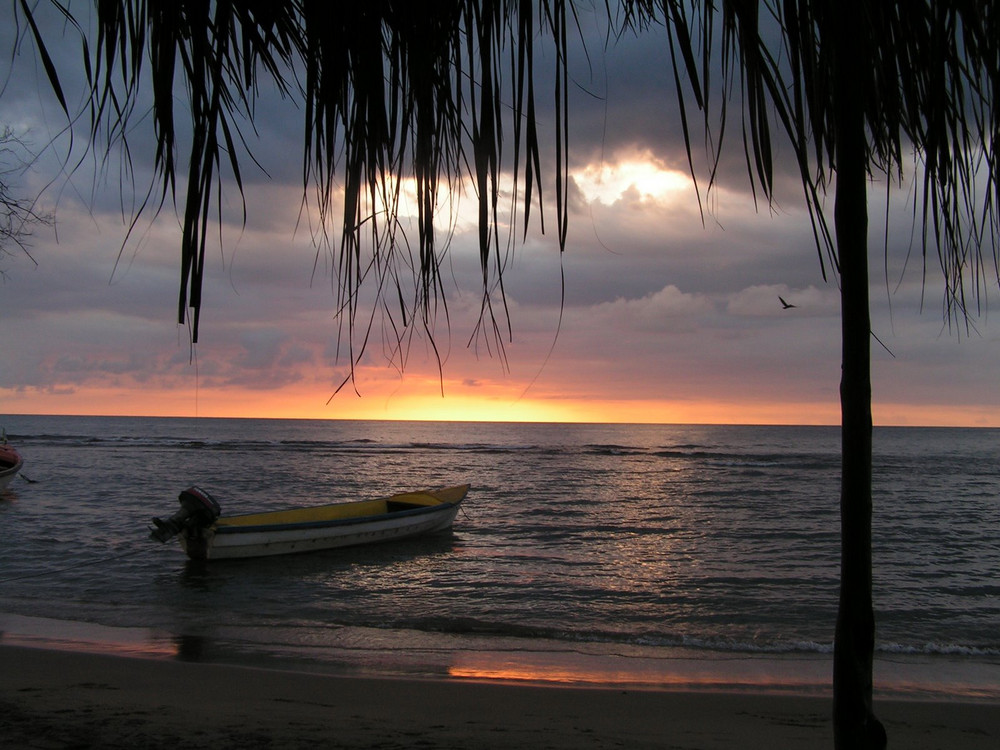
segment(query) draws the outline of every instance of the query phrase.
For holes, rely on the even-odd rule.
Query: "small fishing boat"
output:
[[[154,518],[150,538],[164,543],[177,535],[183,549],[191,559],[199,560],[256,557],[296,553],[395,540],[442,531],[451,527],[460,505],[469,490],[469,484],[435,490],[408,492],[384,498],[230,516],[223,516],[219,505],[206,491],[192,486],[179,494],[181,509],[168,519]]]
[[[0,491],[4,491],[14,479],[20,471],[23,465],[23,459],[15,448],[7,443],[5,437],[0,444]]]

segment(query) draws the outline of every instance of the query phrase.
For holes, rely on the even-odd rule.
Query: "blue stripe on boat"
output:
[[[313,521],[294,523],[230,526],[222,525],[215,528],[215,534],[236,534],[267,531],[283,531],[353,525],[387,519],[433,513],[455,507],[456,503],[441,503],[436,505],[365,516],[319,521]]]

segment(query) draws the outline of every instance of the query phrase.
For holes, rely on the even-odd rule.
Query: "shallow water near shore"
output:
[[[354,422],[13,416],[3,425],[27,461],[24,471],[35,483],[18,482],[0,500],[0,628],[4,642],[115,650],[147,656],[351,673],[695,689],[828,691],[837,593],[839,433],[838,428]],[[895,695],[1000,700],[1000,434],[998,430],[882,428],[875,433],[875,579],[878,634],[877,689]],[[209,490],[229,513],[345,500],[466,482],[473,487],[451,533],[395,544],[257,560],[191,563],[174,544],[160,545],[147,539],[149,517],[174,512],[178,492],[193,483]]]

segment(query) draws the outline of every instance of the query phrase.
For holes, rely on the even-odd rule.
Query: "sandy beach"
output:
[[[0,745],[12,748],[146,748],[205,747],[250,750],[257,748],[561,748],[768,748],[796,749],[833,747],[828,699],[759,693],[712,693],[556,687],[449,680],[368,679],[0,645]],[[890,746],[911,749],[994,749],[1000,746],[1000,707],[994,705],[896,701],[879,703],[879,713],[890,734]]]

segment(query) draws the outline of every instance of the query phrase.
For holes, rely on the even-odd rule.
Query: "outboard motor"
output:
[[[221,509],[218,503],[205,491],[197,487],[192,486],[181,492],[178,499],[182,508],[168,519],[152,518],[156,528],[151,529],[150,538],[161,542],[165,542],[182,532],[186,528],[206,528],[215,522],[221,514]]]

